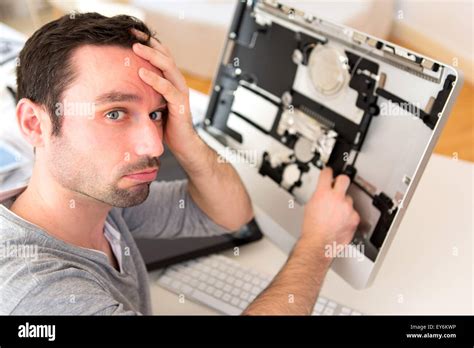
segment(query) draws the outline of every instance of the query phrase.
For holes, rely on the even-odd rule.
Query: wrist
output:
[[[206,172],[212,171],[212,160],[209,152],[211,151],[195,130],[193,128],[186,140],[176,146],[168,145],[172,153],[189,176],[202,175],[210,174]]]
[[[175,157],[179,160],[191,159],[195,153],[197,149],[196,148],[199,144],[199,137],[197,133],[192,126],[188,126],[185,122],[179,126],[183,127],[178,134],[166,132],[166,143],[168,147]]]
[[[328,248],[332,245],[324,239],[314,233],[310,234],[305,234],[303,233],[300,238],[297,242],[297,248],[303,248],[311,250],[311,253],[317,257],[320,262],[325,263],[329,267],[333,260],[333,254],[327,252]]]

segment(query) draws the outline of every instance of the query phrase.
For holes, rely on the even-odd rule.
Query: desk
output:
[[[474,164],[433,154],[430,160],[381,269],[372,286],[363,290],[355,290],[333,272],[329,271],[320,294],[329,298],[367,314],[473,314],[474,292],[472,257],[474,248],[473,239],[473,230]],[[262,240],[240,248],[239,256],[233,256],[232,250],[221,253],[232,258],[243,265],[267,274],[276,274],[288,256],[276,246],[267,237]],[[187,300],[183,303],[178,302],[178,296],[158,286],[156,280],[161,271],[150,272],[150,283],[154,314],[219,314],[214,310]],[[264,233],[266,226],[261,226]]]

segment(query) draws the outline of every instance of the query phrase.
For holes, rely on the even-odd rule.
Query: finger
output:
[[[143,41],[147,41],[148,39],[148,35],[141,31],[135,28],[131,28],[130,30],[139,40]]]
[[[325,167],[320,173],[317,186],[317,190],[324,189],[329,189],[331,188],[333,179],[332,170],[330,167]]]
[[[176,66],[174,62],[171,58],[164,55],[161,52],[142,44],[137,43],[133,45],[133,51],[139,56],[148,61],[153,65],[163,71],[165,77],[178,88],[182,92],[186,94],[188,90],[186,82],[183,76]]]
[[[360,217],[358,213],[354,210],[354,211],[351,215],[350,220],[353,224],[354,226],[358,226],[360,222]]]
[[[150,40],[150,46],[153,48],[158,50],[165,55],[171,57],[171,53],[169,49],[160,42],[159,40],[152,36],[148,37],[148,35],[132,27],[131,31],[138,39],[142,41],[146,41]]]
[[[350,180],[348,176],[346,175],[338,175],[335,180],[334,187],[334,191],[343,195],[345,195],[348,188],[350,184]]]
[[[155,73],[149,70],[144,68],[139,68],[139,74],[140,78],[146,83],[152,87],[167,100],[168,103],[176,105],[182,105],[182,94],[175,88],[171,82]]]
[[[347,195],[346,197],[346,201],[352,208],[353,204],[353,200],[352,197]]]
[[[151,47],[144,45],[140,43],[135,43],[132,47],[133,51],[139,56],[144,59],[149,61],[158,68],[162,70],[171,70],[173,67],[173,62],[170,57],[166,56],[161,52]]]
[[[151,47],[160,51],[166,55],[172,58],[172,54],[168,47],[166,46],[154,37],[152,36],[150,40]]]

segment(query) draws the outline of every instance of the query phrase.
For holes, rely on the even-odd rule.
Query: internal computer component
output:
[[[320,169],[330,166],[336,175],[343,173],[351,178],[350,194],[361,219],[356,238],[366,245],[366,256],[375,259],[397,214],[404,204],[421,159],[425,156],[427,147],[432,141],[448,99],[456,82],[456,77],[449,68],[429,59],[356,31],[324,21],[314,16],[273,1],[239,2],[215,82],[205,121],[205,128],[225,145],[238,150],[256,151],[258,159],[254,169],[255,175],[272,180],[276,189],[284,190],[303,206],[314,191]]]

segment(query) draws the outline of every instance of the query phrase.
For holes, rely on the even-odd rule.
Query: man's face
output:
[[[161,115],[165,118],[166,101],[138,77],[138,69],[144,67],[162,75],[159,70],[146,61],[136,56],[132,50],[115,46],[95,46],[90,45],[81,47],[72,55],[73,68],[78,76],[68,89],[64,91],[61,105],[63,116],[60,136],[51,136],[45,143],[45,157],[48,169],[58,183],[69,190],[80,193],[112,206],[125,207],[140,204],[147,198],[151,179],[140,176],[129,177],[125,175],[159,168],[159,158],[163,151],[163,120],[159,120]]]

